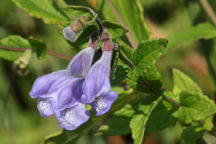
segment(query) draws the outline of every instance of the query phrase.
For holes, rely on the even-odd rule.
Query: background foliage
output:
[[[184,144],[201,143],[216,144],[215,112],[216,108],[215,104],[216,88],[216,24],[208,14],[202,0],[165,0],[161,1],[155,0],[115,0],[21,0],[1,0],[0,9],[0,85],[1,89],[0,96],[0,143],[25,144],[33,143],[58,144],[72,144],[76,143],[85,144],[104,144],[108,143],[117,144],[133,143],[138,144],[144,143],[167,144],[183,143]],[[120,55],[114,79],[111,81],[113,90],[118,91],[119,97],[107,114],[99,117],[92,116],[90,120],[74,131],[67,131],[60,128],[54,116],[45,119],[40,116],[36,108],[36,100],[31,100],[28,94],[35,79],[41,75],[65,68],[72,56],[87,45],[89,35],[97,29],[96,17],[88,8],[92,8],[102,21],[103,26],[107,27],[114,41],[118,43],[120,52],[133,65],[128,65]],[[68,43],[61,34],[62,29],[70,24],[83,14],[87,14],[90,18],[86,27],[79,33],[79,37],[75,43]],[[216,14],[216,2],[212,0],[208,1]]]

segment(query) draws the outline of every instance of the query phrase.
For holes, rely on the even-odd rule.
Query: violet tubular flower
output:
[[[80,98],[82,94],[82,86],[85,76],[89,70],[92,62],[95,49],[99,40],[93,41],[91,39],[87,48],[78,53],[70,63],[67,70],[62,70],[45,75],[40,77],[34,82],[30,95],[33,98],[39,98],[37,105],[39,111],[41,115],[46,118],[54,114],[55,114],[59,123],[62,128],[69,130],[74,130],[89,119],[90,112],[85,109],[85,104],[80,102]]]
[[[97,116],[101,115],[107,112],[110,108],[113,102],[117,99],[118,95],[115,91],[111,91],[110,78],[110,66],[112,55],[113,44],[111,39],[107,31],[104,31],[102,37],[103,43],[102,50],[103,48],[103,53],[100,59],[93,65],[85,79],[84,83],[83,84],[83,95],[81,96],[81,100],[83,103],[87,103],[91,105],[93,109],[93,110]]]

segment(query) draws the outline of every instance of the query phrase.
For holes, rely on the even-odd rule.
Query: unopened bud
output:
[[[85,25],[88,19],[88,15],[84,15],[82,16],[75,21],[74,23],[69,26],[65,28],[64,27],[63,34],[65,38],[66,39],[71,42],[72,42],[76,41],[77,37],[77,35],[80,31]]]
[[[72,31],[71,26],[69,26],[65,28],[64,27],[63,34],[65,38],[66,39],[71,42],[74,42],[77,38],[77,34],[76,33]]]

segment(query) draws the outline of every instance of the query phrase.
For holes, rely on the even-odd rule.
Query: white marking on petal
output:
[[[65,28],[64,28],[63,32],[62,32],[64,37],[66,37],[64,38],[71,42],[74,42],[77,38],[77,34],[72,31],[70,26],[69,26]]]
[[[59,120],[61,124],[65,127],[70,127],[74,125],[75,126],[76,125],[74,117],[75,117],[75,115],[72,108],[68,108],[64,110],[60,113],[60,117]]]
[[[96,100],[93,101],[93,105],[96,111],[96,112],[103,111],[106,107],[107,106],[103,103],[103,99],[105,99],[101,96],[98,97],[94,99]]]
[[[51,104],[47,98],[40,98],[38,101],[38,102],[37,106],[39,111],[40,111],[41,115],[43,115],[45,117],[51,116],[53,113],[53,112]]]

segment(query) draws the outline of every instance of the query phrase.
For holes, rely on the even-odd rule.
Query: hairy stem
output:
[[[211,20],[216,27],[216,16],[212,8],[208,2],[208,0],[199,0],[200,3],[203,8]]]
[[[132,70],[136,68],[135,66],[128,58],[123,55],[121,51],[119,51],[119,58],[132,69]]]
[[[73,58],[70,56],[68,56],[57,52],[49,49],[46,50],[46,51],[48,55],[49,55],[65,60],[69,61]],[[33,49],[31,48],[19,48],[11,47],[0,45],[0,49],[2,49],[12,51],[16,51],[21,52],[29,49]]]

